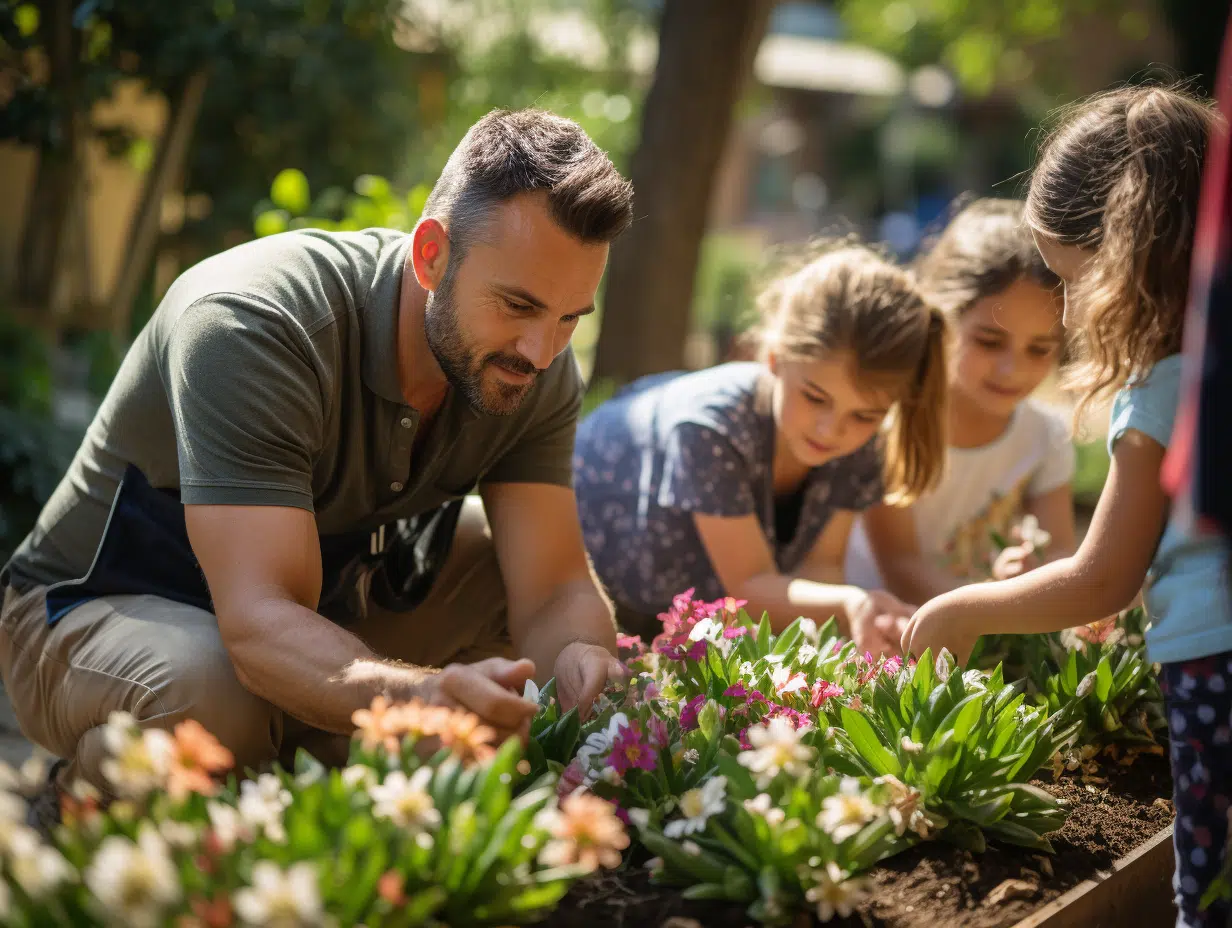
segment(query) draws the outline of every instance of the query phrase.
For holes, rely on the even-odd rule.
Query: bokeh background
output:
[[[1182,78],[1209,92],[1229,5],[1221,0],[545,0],[0,0],[0,559],[20,540],[61,474],[127,346],[177,275],[195,262],[246,239],[300,227],[413,227],[434,177],[467,127],[490,108],[538,105],[578,120],[635,181],[638,222],[614,250],[598,313],[577,334],[576,347],[596,400],[617,384],[648,372],[710,364],[735,355],[763,272],[777,248],[818,235],[857,233],[909,260],[961,194],[1019,195],[1047,113],[1116,82]],[[1093,500],[1107,468],[1097,435],[1080,434],[1079,501]]]

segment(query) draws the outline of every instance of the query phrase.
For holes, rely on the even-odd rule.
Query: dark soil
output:
[[[831,921],[830,926],[878,926],[892,928],[1007,928],[1084,880],[1093,877],[1167,826],[1172,819],[1170,775],[1166,758],[1144,755],[1127,767],[1110,764],[1101,771],[1108,785],[1092,785],[1069,773],[1053,784],[1049,775],[1037,783],[1072,805],[1065,827],[1049,837],[1056,851],[1052,857],[1017,848],[991,846],[982,854],[973,854],[940,842],[928,842],[893,858],[871,872],[873,899],[859,918]],[[740,907],[722,903],[685,901],[674,888],[651,885],[645,871],[634,869],[582,882],[544,924],[550,928],[740,928],[755,924]],[[1022,880],[1023,895],[998,902],[987,899],[1004,880]],[[812,924],[810,919],[800,919],[799,925]]]

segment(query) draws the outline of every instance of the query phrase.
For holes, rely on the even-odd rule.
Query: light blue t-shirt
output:
[[[1153,662],[1174,663],[1232,650],[1232,608],[1229,604],[1227,568],[1229,554],[1226,544],[1218,537],[1195,536],[1170,520],[1164,532],[1147,575],[1143,598],[1152,623],[1146,634],[1148,654]],[[1179,400],[1182,359],[1178,353],[1159,361],[1145,379],[1118,392],[1112,404],[1108,442],[1110,454],[1117,440],[1129,429],[1135,429],[1166,448],[1170,441]]]

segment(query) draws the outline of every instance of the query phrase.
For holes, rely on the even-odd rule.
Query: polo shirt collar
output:
[[[368,389],[385,399],[400,406],[408,406],[402,392],[398,366],[398,322],[402,281],[413,236],[407,234],[390,241],[382,242],[361,320],[361,378]],[[451,387],[442,408],[450,419],[463,424],[477,419],[480,414]]]
[[[361,377],[368,389],[391,402],[405,406],[399,378],[397,344],[401,284],[412,236],[404,235],[399,238],[381,243],[375,268],[361,320]]]

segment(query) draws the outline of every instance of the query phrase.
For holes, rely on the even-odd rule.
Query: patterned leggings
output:
[[[1232,791],[1232,651],[1204,658],[1162,665],[1160,684],[1164,694],[1171,742],[1170,755],[1174,785],[1176,870],[1173,881],[1178,909],[1178,928],[1203,928],[1228,925],[1230,906],[1217,903],[1201,913],[1198,903],[1210,882],[1221,871],[1228,831],[1228,813]]]

